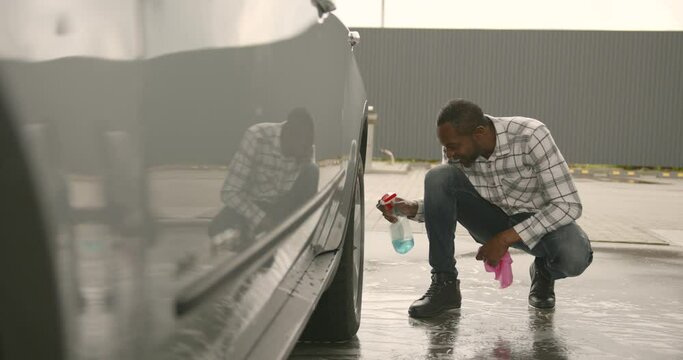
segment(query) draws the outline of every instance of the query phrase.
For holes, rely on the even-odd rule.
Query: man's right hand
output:
[[[415,201],[411,201],[398,197],[394,198],[394,205],[399,212],[404,215],[408,217],[414,217],[417,213],[418,207],[418,203]],[[398,219],[394,214],[383,205],[381,204],[381,200],[379,200],[376,206],[382,213],[385,219],[391,223],[395,223]]]

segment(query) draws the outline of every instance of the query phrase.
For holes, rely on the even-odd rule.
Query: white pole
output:
[[[368,115],[367,113],[368,125],[367,139],[366,150],[366,171],[373,168],[372,164],[374,151],[373,149],[374,137],[374,127],[378,119],[377,113],[374,110],[374,106],[368,106]]]

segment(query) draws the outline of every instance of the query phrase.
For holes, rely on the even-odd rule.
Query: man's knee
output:
[[[310,162],[312,163],[307,164],[302,167],[297,180],[301,187],[312,190],[314,192],[318,191],[317,190],[319,179],[319,168],[317,164]]]
[[[306,164],[302,166],[301,172],[302,176],[307,177],[313,180],[317,180],[319,176],[319,167],[316,163],[312,162]]]
[[[573,277],[581,275],[587,268],[592,262],[593,255],[591,250],[587,251],[563,254],[558,257],[559,264],[565,277]]]
[[[574,277],[583,273],[588,266],[592,263],[593,257],[593,252],[588,238],[584,231],[576,224],[573,223],[563,228],[558,229],[560,233],[557,239],[557,250],[554,257],[550,259],[550,264],[551,269],[558,273],[558,277]]]
[[[464,181],[468,181],[465,174],[461,170],[456,167],[451,165],[444,164],[433,168],[428,171],[425,177],[425,188],[427,189],[445,186],[451,187],[454,186],[456,187],[461,185]]]
[[[312,162],[311,163],[303,165],[294,184],[290,190],[290,191],[282,195],[281,200],[283,204],[291,203],[286,206],[292,205],[295,208],[301,205],[305,201],[312,197],[318,191],[319,173],[319,166]]]

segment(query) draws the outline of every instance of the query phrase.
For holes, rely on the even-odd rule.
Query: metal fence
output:
[[[370,105],[374,105],[379,115],[375,138],[375,156],[379,156],[378,148],[389,148],[399,158],[424,159],[440,159],[439,145],[436,139],[436,117],[440,108],[451,98],[466,98],[479,104],[486,113],[497,116],[521,115],[539,119],[548,126],[568,162],[683,167],[683,32],[530,31],[508,30],[442,30],[357,28],[361,35],[361,42],[356,48],[356,56],[365,80]]]

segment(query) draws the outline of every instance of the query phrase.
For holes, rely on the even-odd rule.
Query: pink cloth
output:
[[[513,262],[509,252],[506,252],[496,266],[494,267],[490,265],[486,262],[484,262],[485,270],[488,272],[495,272],[495,279],[500,281],[501,288],[505,288],[509,286],[512,282],[513,278],[511,266],[512,262]]]

